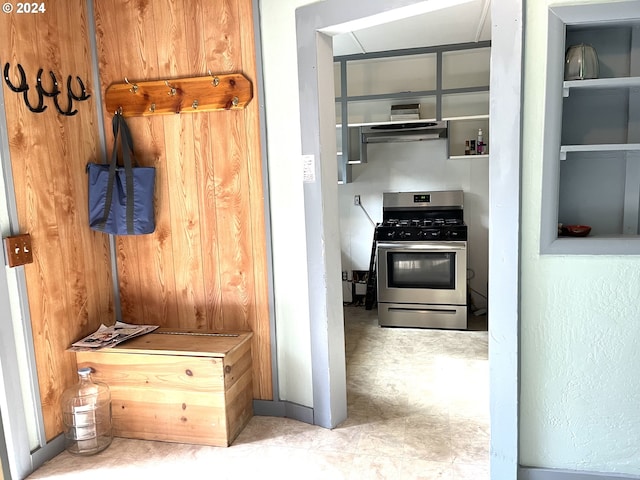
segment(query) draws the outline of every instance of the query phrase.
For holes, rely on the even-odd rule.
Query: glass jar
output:
[[[62,396],[63,419],[65,430],[65,449],[75,455],[93,455],[105,449],[112,443],[112,418],[110,390],[106,384],[91,380],[91,368],[78,368],[79,380],[77,384],[65,390]]]

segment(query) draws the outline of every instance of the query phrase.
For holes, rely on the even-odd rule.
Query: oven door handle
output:
[[[409,312],[414,313],[429,314],[436,313],[448,315],[455,315],[458,313],[456,309],[449,309],[443,306],[443,308],[426,308],[422,307],[418,308],[400,307],[390,307],[387,309],[391,312]]]
[[[413,250],[432,251],[464,251],[467,247],[465,242],[459,242],[453,241],[451,242],[427,242],[421,243],[409,242],[387,243],[378,243],[377,247],[381,249],[399,251]]]

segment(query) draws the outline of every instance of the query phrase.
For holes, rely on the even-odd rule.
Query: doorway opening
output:
[[[328,86],[334,69],[330,35],[346,29],[349,22],[378,18],[392,8],[385,1],[353,2],[346,11],[338,2],[329,1],[300,8],[297,13],[298,37],[298,65],[300,88],[302,154],[313,160],[307,166],[315,175],[304,186],[307,245],[309,269],[309,296],[314,410],[318,424],[332,426],[332,422],[346,418],[346,407],[340,399],[346,397],[341,368],[345,359],[340,351],[326,346],[344,340],[344,334],[340,301],[342,296],[332,280],[341,278],[339,248],[331,242],[323,243],[338,231],[337,185],[331,181],[335,180],[335,128],[334,91]],[[501,94],[492,96],[490,109],[492,138],[492,152],[489,176],[490,201],[489,212],[489,231],[501,233],[492,237],[489,243],[489,294],[492,319],[490,326],[491,410],[500,410],[500,423],[491,415],[492,472],[497,472],[495,478],[514,478],[517,467],[518,414],[517,409],[518,375],[517,356],[518,334],[518,248],[520,161],[522,22],[522,1],[494,0],[492,4],[492,22],[494,29],[491,58],[491,90]],[[406,8],[419,8],[436,2],[402,1],[395,10],[410,16]]]

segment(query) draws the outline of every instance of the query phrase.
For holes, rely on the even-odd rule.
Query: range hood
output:
[[[364,144],[377,143],[402,142],[421,141],[442,139],[447,137],[447,121],[415,121],[413,122],[390,123],[362,126],[360,131],[361,135],[361,142]]]

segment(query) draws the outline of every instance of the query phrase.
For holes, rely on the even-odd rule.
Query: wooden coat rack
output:
[[[202,112],[237,109],[244,109],[252,98],[252,83],[241,73],[225,74],[152,81],[130,82],[125,78],[125,83],[113,84],[107,88],[105,96],[107,111],[114,113],[119,112],[125,117]]]

